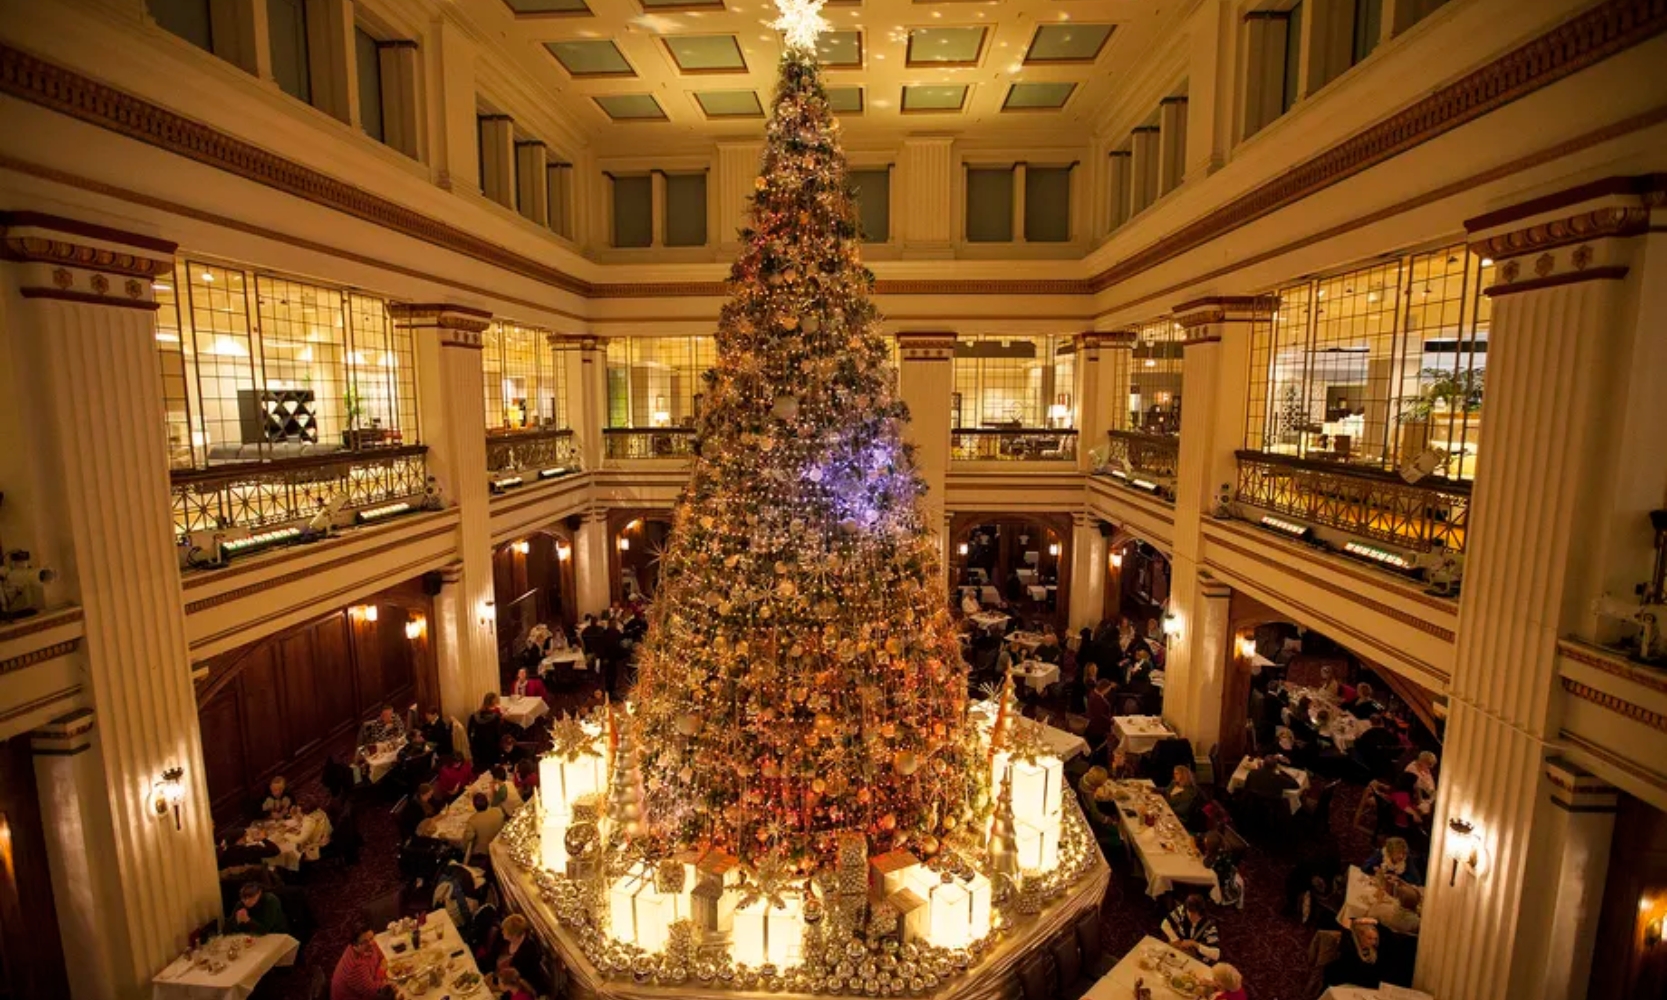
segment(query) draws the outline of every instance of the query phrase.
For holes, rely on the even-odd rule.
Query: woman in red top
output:
[[[1212,968],[1211,975],[1217,991],[1213,995],[1213,1000],[1248,1000],[1248,995],[1244,988],[1242,976],[1236,968],[1229,964],[1219,963]]]
[[[335,967],[331,982],[330,1000],[377,1000],[379,991],[386,979],[386,973],[381,952],[374,942],[374,930],[368,923],[361,921],[356,927],[354,937]]]

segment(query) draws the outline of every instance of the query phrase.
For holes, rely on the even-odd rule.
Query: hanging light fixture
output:
[[[182,829],[181,805],[185,791],[183,783],[183,767],[175,766],[165,770],[152,787],[152,809],[158,817],[165,816],[171,808],[173,812],[177,830]]]

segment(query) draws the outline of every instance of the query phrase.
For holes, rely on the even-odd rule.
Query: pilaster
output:
[[[603,433],[607,420],[606,339],[590,335],[556,334],[549,337],[559,364],[565,364],[569,396],[568,420],[586,469],[601,469],[604,460],[605,448]]]
[[[455,191],[475,191],[483,188],[480,167],[475,61],[478,50],[464,28],[454,22],[449,15],[442,14],[435,19],[426,52],[429,63],[427,76],[436,92],[429,105],[430,133],[435,137],[433,150],[436,181],[442,188]]]
[[[909,409],[910,421],[906,430],[907,439],[914,447],[917,470],[927,483],[925,523],[932,526],[940,525],[945,511],[944,493],[951,452],[951,412],[956,334],[952,332],[912,332],[897,332],[900,357],[899,385],[900,395]]]
[[[481,190],[485,197],[507,208],[515,210],[516,178],[514,124],[511,116],[500,114],[478,115],[479,139],[479,157]]]
[[[585,513],[575,539],[574,550],[577,607],[580,615],[597,613],[609,607],[611,597],[609,537],[607,509],[593,508]]]
[[[1112,332],[1085,332],[1075,336],[1076,359],[1073,392],[1077,408],[1075,424],[1079,433],[1077,455],[1079,470],[1091,473],[1107,448],[1107,432],[1121,428],[1127,419],[1128,365],[1134,338],[1131,334]]]
[[[549,225],[549,185],[547,148],[542,141],[515,142],[514,148],[516,160],[515,181],[517,189],[516,205],[520,215],[541,226]]]
[[[1461,818],[1473,826],[1487,865],[1474,877],[1434,881],[1426,905],[1416,981],[1419,988],[1451,1000],[1475,1000],[1502,995],[1540,995],[1572,985],[1547,983],[1547,952],[1558,925],[1551,919],[1560,889],[1543,874],[1563,853],[1564,826],[1545,794],[1545,760],[1561,714],[1555,642],[1583,622],[1600,572],[1608,511],[1613,509],[1616,478],[1643,455],[1627,453],[1615,429],[1618,400],[1659,390],[1658,372],[1631,370],[1633,338],[1656,335],[1637,328],[1637,256],[1663,197],[1658,180],[1616,178],[1496,211],[1468,222],[1472,252],[1494,259],[1487,395],[1488,441],[1478,458],[1466,548],[1466,567],[1440,788],[1433,819],[1438,857],[1468,855],[1469,847],[1450,832],[1449,820]]]
[[[1233,140],[1234,104],[1239,92],[1235,85],[1239,50],[1239,21],[1229,5],[1221,3],[1199,4],[1189,22],[1190,49],[1188,67],[1188,106],[1186,153],[1183,178],[1189,180],[1205,176],[1222,166]]]
[[[1618,800],[1616,787],[1555,756],[1545,763],[1547,798],[1553,808],[1546,833],[1553,842],[1562,845],[1541,877],[1555,889],[1549,912],[1550,927],[1543,959],[1545,968],[1539,980],[1545,986],[1544,1000],[1584,1000],[1591,977],[1593,955],[1606,885]]]
[[[352,0],[305,0],[309,68],[312,102],[315,107],[345,123],[358,127],[360,121],[355,113],[357,97],[357,64],[354,48],[354,5]]]
[[[1160,103],[1159,114],[1159,153],[1157,171],[1157,197],[1161,197],[1180,185],[1186,170],[1187,130],[1189,102],[1186,96],[1165,97]]]
[[[902,254],[905,258],[930,259],[947,259],[953,254],[953,220],[958,217],[954,207],[953,158],[953,138],[946,136],[911,136],[904,139],[899,156],[898,178],[903,186],[903,197],[894,202],[901,210],[895,221]]]
[[[383,128],[385,144],[414,159],[422,159],[422,102],[419,98],[418,83],[419,48],[416,42],[407,40],[378,43],[378,55],[383,97]]]
[[[60,590],[83,607],[87,691],[103,725],[92,745],[101,780],[76,780],[77,808],[86,821],[53,835],[81,839],[83,852],[101,855],[85,873],[85,894],[102,902],[100,924],[126,926],[102,943],[76,981],[93,995],[132,995],[181,950],[189,931],[220,910],[195,696],[192,689],[172,523],[166,437],[161,386],[155,374],[153,279],[173,268],[174,245],[169,242],[58,217],[24,212],[0,216],[8,276],[22,299],[8,326],[27,384],[11,388],[36,421],[30,448],[37,452],[36,515],[63,574]],[[157,782],[176,767],[183,794],[178,823],[152,809]]]
[[[575,216],[574,205],[574,170],[572,165],[567,163],[548,163],[546,168],[547,176],[547,214],[546,223],[553,233],[568,239],[575,239],[573,220]]]
[[[500,686],[496,644],[490,621],[493,597],[490,531],[490,502],[486,457],[481,354],[484,332],[491,322],[491,313],[469,307],[445,304],[398,304],[389,306],[395,324],[410,329],[417,348],[420,420],[428,450],[428,470],[440,486],[442,497],[459,511],[460,572],[457,596],[450,603],[450,635],[438,638],[442,702],[448,706],[462,703],[471,711],[481,694]]]
[[[728,253],[737,251],[740,247],[738,231],[745,222],[760,165],[762,143],[755,140],[740,141],[719,141],[718,146],[717,183],[718,245],[721,251]]]
[[[1158,176],[1160,153],[1160,134],[1157,126],[1143,126],[1132,131],[1130,138],[1131,151],[1130,168],[1130,190],[1128,216],[1134,217],[1151,205],[1156,200],[1159,191]]]
[[[454,562],[437,571],[439,586],[433,600],[434,620],[431,630],[439,676],[440,706],[446,717],[464,719],[479,706],[480,695],[465,667],[473,641],[470,633],[478,629],[482,615],[471,610],[471,602],[464,586],[464,568],[462,562]]]
[[[1086,627],[1092,628],[1099,623],[1104,604],[1107,552],[1105,535],[1100,531],[1100,520],[1090,514],[1073,514],[1073,524],[1069,616],[1069,628],[1073,631]]]
[[[1115,231],[1130,217],[1131,152],[1127,150],[1114,150],[1108,154],[1107,162],[1108,206],[1108,232]]]

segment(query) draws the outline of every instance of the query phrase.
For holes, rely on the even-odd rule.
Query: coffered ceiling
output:
[[[903,132],[945,133],[998,142],[1080,142],[1174,29],[1185,0],[946,0],[832,0],[822,11],[831,28],[819,44],[831,97],[851,142]],[[557,92],[561,113],[605,155],[646,153],[759,134],[772,92],[781,43],[773,0],[458,0],[458,10],[510,52],[516,65],[538,75],[542,90]]]

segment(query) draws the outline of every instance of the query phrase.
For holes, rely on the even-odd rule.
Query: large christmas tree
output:
[[[697,439],[698,455],[660,568],[660,581],[634,699],[644,784],[644,835],[658,853],[706,846],[730,851],[751,867],[808,871],[831,864],[841,834],[862,833],[872,854],[906,844],[925,855],[969,820],[982,769],[966,725],[966,677],[947,610],[936,550],[922,517],[923,484],[901,439],[906,416],[870,295],[873,278],[860,262],[858,219],[839,138],[814,55],[815,4],[785,3],[786,46],[743,252],[733,267]]]

